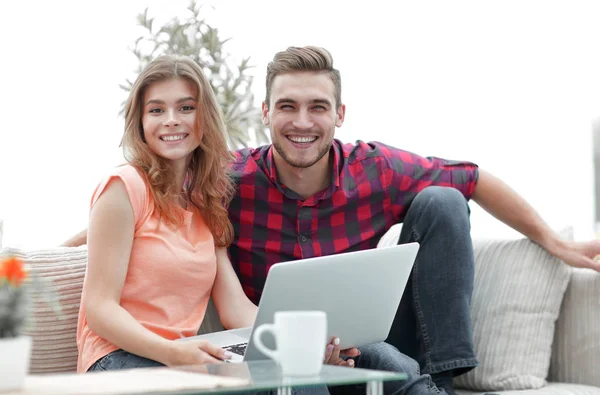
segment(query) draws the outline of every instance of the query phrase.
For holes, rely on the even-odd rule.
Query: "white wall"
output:
[[[554,228],[574,224],[578,238],[587,237],[593,232],[593,190],[591,122],[600,114],[600,25],[596,19],[600,6],[596,1],[387,1],[350,2],[306,0],[298,4],[278,1],[212,1],[216,8],[205,7],[211,22],[231,39],[228,49],[239,57],[252,56],[256,74],[255,87],[258,99],[262,98],[265,68],[274,53],[290,45],[316,44],[330,49],[342,74],[347,117],[337,136],[344,141],[378,140],[425,155],[471,160],[505,180],[523,195]],[[117,115],[123,96],[117,85],[135,69],[135,58],[126,49],[140,32],[135,26],[135,16],[147,6],[159,21],[182,12],[188,1],[126,1],[91,2],[37,0],[7,3],[0,15],[0,35],[2,39],[0,107],[2,111],[0,150],[0,218],[5,218],[4,245],[27,247],[54,246],[86,226],[90,193],[107,169],[121,162],[119,143],[123,124]],[[473,204],[473,234],[479,237],[517,236]]]

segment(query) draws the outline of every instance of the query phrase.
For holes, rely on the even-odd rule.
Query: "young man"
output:
[[[231,260],[247,295],[256,303],[260,298],[269,267],[275,263],[323,255],[373,248],[393,224],[403,223],[399,243],[418,241],[421,247],[410,280],[387,341],[418,362],[422,372],[431,375],[438,386],[452,394],[452,378],[478,365],[473,349],[470,303],[473,286],[474,261],[469,226],[469,210],[467,202],[471,198],[496,217],[538,243],[552,254],[573,266],[600,268],[592,258],[600,252],[600,241],[580,243],[563,241],[549,228],[526,202],[501,181],[471,163],[423,157],[378,143],[343,144],[334,138],[335,128],[342,126],[346,112],[341,100],[341,80],[329,52],[319,47],[290,48],[275,55],[267,70],[267,93],[262,108],[263,121],[271,130],[272,145],[237,151],[232,173],[238,189],[228,211],[236,233],[229,249]],[[355,358],[357,367],[406,371],[410,379],[402,383],[388,383],[384,392],[437,393],[437,388],[431,387],[427,376],[421,376],[416,363],[388,345],[378,344],[361,349],[361,355]],[[65,244],[76,245],[86,243],[84,231]],[[343,292],[353,292],[331,278],[331,285]],[[329,361],[337,361],[336,354]]]
[[[346,109],[341,100],[341,80],[328,51],[317,47],[290,48],[277,54],[267,67],[266,98],[262,105],[263,122],[270,128],[272,144],[254,149],[244,149],[237,152],[232,174],[239,188],[228,210],[236,233],[229,251],[231,260],[247,294],[256,304],[260,298],[269,267],[278,262],[372,248],[392,225],[403,222],[400,243],[418,241],[421,247],[388,341],[404,353],[417,360],[423,373],[431,374],[436,384],[452,393],[452,377],[469,371],[478,364],[473,348],[470,303],[473,287],[474,265],[467,201],[471,198],[494,216],[533,240],[569,265],[599,269],[600,265],[592,259],[600,250],[600,242],[566,242],[550,229],[527,203],[504,183],[471,163],[421,157],[380,143],[343,144],[334,138],[335,129],[343,125]],[[330,284],[344,292],[352,292],[332,278]]]

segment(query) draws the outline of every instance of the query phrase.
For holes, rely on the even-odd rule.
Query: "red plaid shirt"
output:
[[[237,150],[232,170],[237,192],[229,207],[229,214],[235,233],[233,242],[229,249],[230,258],[246,293],[253,302],[259,302],[269,268],[276,263],[318,256],[374,248],[382,236],[392,225],[402,222],[413,198],[424,188],[432,185],[454,187],[469,199],[473,193],[478,175],[477,166],[471,163],[452,161],[436,158],[426,158],[376,142],[347,144],[334,140],[332,148],[333,169],[331,183],[326,189],[305,200],[278,181],[273,160],[273,148],[269,145],[253,149]]]

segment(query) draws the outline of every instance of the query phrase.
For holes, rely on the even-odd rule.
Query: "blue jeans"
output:
[[[387,343],[382,342],[360,347],[361,354],[354,359],[356,368],[360,368],[390,371],[406,373],[408,377],[407,380],[397,381],[389,381],[383,383],[384,394],[389,395],[445,395],[444,390],[437,388],[428,374],[420,374],[420,369],[418,363],[413,359],[401,353],[393,346]],[[348,394],[357,395],[366,393],[366,384],[358,384],[338,387],[330,387],[330,391],[332,395],[346,395]]]
[[[473,344],[473,335],[470,308],[474,277],[474,261],[469,218],[470,211],[463,195],[454,188],[440,187],[428,187],[415,196],[409,207],[402,228],[399,243],[418,242],[420,247],[411,276],[399,307],[387,341],[418,362],[423,373],[433,374],[450,371],[455,375],[463,374],[478,365]]]
[[[93,372],[141,368],[166,366],[158,362],[121,350],[116,350],[99,359],[88,370],[88,372]],[[327,388],[323,386],[324,387],[313,387],[296,389],[292,390],[294,395],[329,395]],[[227,393],[230,395],[271,395],[276,393],[276,391],[263,391],[259,392]]]

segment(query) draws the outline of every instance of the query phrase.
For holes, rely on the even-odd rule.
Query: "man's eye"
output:
[[[283,104],[285,105],[281,105],[280,108],[281,109],[293,109],[293,106],[288,104]]]
[[[314,109],[319,110],[326,110],[328,109],[324,106],[320,105],[316,105],[315,107],[314,105]]]

